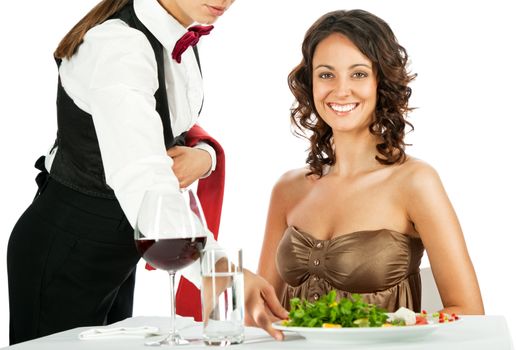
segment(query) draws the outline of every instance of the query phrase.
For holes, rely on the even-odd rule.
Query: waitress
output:
[[[146,189],[179,189],[202,177],[212,176],[217,170],[216,143],[197,142],[186,146],[187,132],[192,129],[201,130],[195,124],[203,102],[202,81],[197,52],[195,46],[200,37],[209,33],[211,26],[191,26],[194,22],[212,25],[231,5],[234,0],[211,0],[208,4],[200,0],[103,0],[78,22],[62,40],[54,54],[59,67],[57,102],[58,133],[55,143],[47,156],[40,158],[35,166],[42,171],[37,178],[39,189],[35,199],[16,224],[10,238],[7,252],[10,314],[10,344],[16,343],[75,327],[109,324],[131,316],[136,265],[139,259],[133,240],[133,229],[141,201]],[[286,315],[267,282],[248,271],[246,275],[246,307],[250,325],[259,325],[279,340],[283,334],[272,329],[271,322]]]

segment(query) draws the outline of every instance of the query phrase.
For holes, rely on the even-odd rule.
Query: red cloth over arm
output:
[[[216,153],[217,162],[216,169],[207,177],[199,180],[198,184],[197,193],[203,209],[207,225],[217,240],[220,222],[223,199],[225,179],[225,157],[223,149],[220,144],[203,129],[199,125],[195,124],[188,132],[186,138],[186,145],[192,147],[201,142],[207,143],[213,147]]]
[[[215,170],[207,177],[198,181],[197,194],[201,203],[208,228],[214,235],[217,240],[220,223],[223,200],[225,177],[225,157],[223,149],[220,144],[203,129],[196,124],[188,131],[186,138],[186,145],[192,147],[200,142],[204,142],[210,144],[216,152],[217,162]],[[183,277],[181,278],[176,296],[176,314],[184,316],[192,316],[197,321],[202,321],[202,312],[200,294],[199,288]]]

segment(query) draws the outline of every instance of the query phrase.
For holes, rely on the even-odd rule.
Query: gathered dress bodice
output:
[[[301,231],[290,225],[286,230],[279,244],[276,257],[276,265],[280,275],[287,285],[282,298],[283,306],[289,309],[290,298],[297,297],[313,301],[335,288],[339,297],[350,297],[353,293],[361,294],[364,300],[390,311],[394,311],[403,306],[419,312],[421,307],[421,284],[419,267],[424,250],[423,242],[418,238],[387,229],[360,231],[337,236],[328,240],[320,240],[305,232]]]

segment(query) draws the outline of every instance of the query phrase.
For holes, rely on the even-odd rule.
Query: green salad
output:
[[[330,327],[334,326],[341,327],[381,327],[386,321],[388,317],[385,310],[380,308],[375,305],[364,302],[359,294],[353,294],[351,299],[343,298],[337,301],[337,295],[335,290],[333,290],[313,303],[293,297],[290,301],[290,307],[289,320],[283,322],[285,326],[302,327]]]

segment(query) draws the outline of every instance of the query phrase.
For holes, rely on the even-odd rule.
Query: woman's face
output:
[[[212,24],[230,7],[234,0],[158,0],[164,8],[180,22],[183,26],[187,27],[196,22],[202,24]]]
[[[332,129],[334,133],[341,132],[360,131],[369,127],[376,106],[377,80],[373,70],[372,62],[345,36],[341,34],[335,33],[330,35],[318,44],[314,53],[313,62],[313,96],[317,112],[321,117]]]

